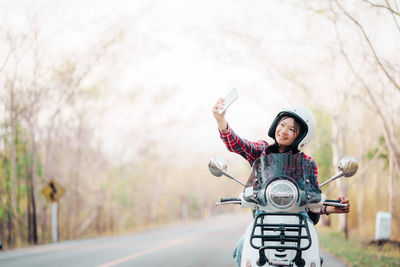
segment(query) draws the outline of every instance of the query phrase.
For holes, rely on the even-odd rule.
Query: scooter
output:
[[[245,184],[228,173],[226,162],[221,157],[213,157],[209,163],[209,170],[214,176],[219,177],[223,175],[241,184],[244,188],[238,198],[223,198],[215,205],[230,204],[238,204],[242,207],[253,209],[253,220],[245,231],[240,266],[245,267],[268,266],[304,266],[317,267],[321,266],[318,236],[314,223],[318,221],[319,217],[313,222],[308,214],[316,214],[324,210],[325,206],[337,206],[342,207],[347,205],[335,200],[327,200],[320,188],[328,183],[341,177],[352,177],[358,169],[358,162],[353,157],[343,157],[338,166],[338,173],[320,185],[318,185],[311,163],[300,153],[296,154],[271,154],[261,157],[254,162],[249,179]]]

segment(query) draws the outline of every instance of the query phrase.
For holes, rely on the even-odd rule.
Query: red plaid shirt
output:
[[[220,136],[222,140],[225,144],[229,151],[239,154],[247,160],[252,167],[254,161],[258,159],[258,158],[267,154],[266,149],[269,145],[265,140],[260,140],[256,142],[252,142],[245,139],[241,138],[231,129],[229,124],[227,130],[220,131]],[[307,155],[303,153],[304,157],[310,161],[313,167],[314,173],[317,179],[318,184],[318,170],[317,165],[315,161],[312,157]]]

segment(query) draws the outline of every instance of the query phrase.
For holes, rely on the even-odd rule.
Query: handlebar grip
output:
[[[340,200],[325,200],[325,202],[331,202],[336,203],[340,203]]]
[[[220,202],[222,203],[225,202],[236,201],[240,201],[240,199],[238,198],[221,198]]]

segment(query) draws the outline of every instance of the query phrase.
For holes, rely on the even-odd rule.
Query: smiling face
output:
[[[283,152],[289,148],[295,140],[299,134],[300,130],[299,124],[292,118],[290,117],[285,117],[281,119],[281,120],[278,124],[275,133],[275,139],[279,147],[279,152]]]

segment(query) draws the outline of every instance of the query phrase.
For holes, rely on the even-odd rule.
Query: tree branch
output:
[[[338,31],[337,24],[337,15],[334,11],[331,4],[331,8],[333,15],[333,21],[337,38],[340,48],[340,50],[348,66],[353,74],[361,84],[363,86],[371,100],[371,101],[375,108],[378,115],[383,123],[384,129],[383,133],[388,146],[389,150],[394,157],[394,162],[398,171],[400,172],[400,152],[396,149],[398,145],[393,143],[397,142],[395,138],[392,138],[392,134],[388,125],[388,123],[378,104],[369,87],[365,82],[355,70],[346,53],[345,53],[343,44]],[[336,0],[333,1],[337,2]]]
[[[380,67],[383,72],[389,80],[395,87],[400,93],[400,85],[395,82],[394,80],[383,65],[376,52],[371,42],[362,25],[354,18],[339,4],[337,0],[334,0],[336,4],[343,13],[359,28],[368,44],[369,47],[373,54],[376,61]]]
[[[367,0],[362,0],[362,1],[367,3],[374,7],[381,8],[385,9],[389,11],[394,15],[400,16],[400,13],[394,10],[390,7],[390,5],[387,0],[385,0],[385,1],[387,5],[388,6],[372,3],[371,1]]]
[[[393,11],[391,14],[397,29],[398,29],[399,33],[400,31],[400,27],[397,20],[396,19],[395,14]],[[390,5],[391,4],[387,1],[389,0],[385,0],[386,3],[389,8],[391,8]],[[399,15],[398,11],[397,14],[398,15]]]

